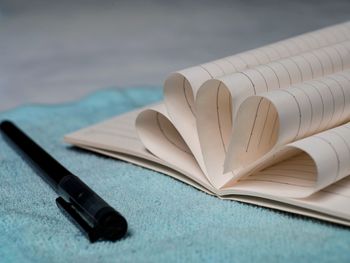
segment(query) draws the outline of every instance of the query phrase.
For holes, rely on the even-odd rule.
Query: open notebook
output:
[[[350,22],[329,27],[235,55],[176,72],[166,79],[164,86],[164,99],[161,103],[137,110],[70,134],[65,137],[66,141],[79,147],[124,160],[164,173],[206,192],[224,199],[230,199],[278,209],[350,226],[350,176],[350,120]]]

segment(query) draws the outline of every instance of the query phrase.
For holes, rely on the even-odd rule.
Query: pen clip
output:
[[[82,217],[74,207],[74,205],[66,201],[62,197],[58,197],[56,200],[57,205],[66,217],[76,225],[77,225],[80,230],[89,238],[90,242],[94,242],[101,238],[99,231],[95,228],[97,227],[91,227],[87,221]]]

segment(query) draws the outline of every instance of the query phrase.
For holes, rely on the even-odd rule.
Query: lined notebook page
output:
[[[250,194],[283,202],[307,208],[350,220],[350,212],[349,208],[350,196],[350,165],[349,161],[350,155],[350,123],[345,124],[287,145],[265,158],[265,163],[259,162],[256,165],[256,172],[252,169],[252,175],[242,177],[237,183],[227,185],[221,194],[225,195],[240,194]],[[282,155],[286,155],[284,159]],[[276,160],[279,160],[272,165]]]
[[[193,155],[181,136],[176,129],[167,115],[164,105],[160,104],[149,108],[140,113],[135,122],[135,128],[144,146],[152,153],[156,156],[165,161],[170,160],[171,167],[176,170],[188,174],[194,180],[199,180],[209,186],[210,184],[195,159]]]
[[[65,140],[73,144],[110,156],[123,159],[167,174],[185,182],[204,191],[207,191],[188,179],[186,174],[182,176],[169,169],[156,165],[159,164],[169,165],[168,164],[149,153],[138,139],[134,129],[133,123],[139,111],[135,111],[89,127],[66,136]],[[347,209],[344,209],[344,205],[348,205],[350,196],[350,180],[346,178],[329,187],[326,188],[308,198],[302,199],[295,199],[271,195],[271,189],[275,189],[287,183],[284,180],[278,181],[275,175],[273,184],[269,178],[262,177],[257,180],[243,181],[238,184],[234,189],[228,189],[221,191],[221,194],[226,194],[231,199],[245,200],[246,198],[230,196],[234,194],[253,196],[258,196],[296,205],[306,207],[311,210],[310,212],[304,212],[281,205],[277,206],[278,209],[306,214],[315,217],[346,224],[346,221],[329,216],[321,216],[312,212],[313,211],[321,211],[330,215],[338,216],[350,219],[346,213]],[[279,169],[288,169],[290,165],[295,165],[295,163],[301,161],[297,158],[287,161],[281,168],[271,167],[269,173],[274,175],[278,174]],[[254,199],[249,199],[249,203],[261,204],[261,200]],[[263,204],[269,207],[277,207],[266,200]],[[123,155],[117,153],[129,152],[131,156]],[[305,165],[311,165],[311,162],[305,162]],[[267,176],[266,170],[261,175]],[[140,159],[134,158],[132,156],[140,156]],[[152,163],[146,161],[151,159]],[[201,184],[208,189],[211,188]],[[252,180],[257,177],[251,177]]]
[[[228,180],[231,175],[229,173],[225,174],[223,167],[226,156],[227,155],[226,163],[232,163],[233,146],[230,144],[232,136],[232,128],[236,113],[242,101],[248,97],[260,93],[288,87],[294,84],[309,80],[346,69],[350,67],[350,40],[337,44],[266,64],[262,65],[204,83],[198,92],[196,101],[197,115],[196,117],[199,137],[203,154],[203,158],[209,175],[215,175],[212,180],[216,180],[218,185]],[[261,108],[268,110],[270,108],[266,103],[262,103]],[[216,176],[218,174],[224,174],[223,176]],[[226,166],[226,171],[230,170]]]
[[[232,158],[228,165],[228,169],[235,170],[248,165],[263,156],[274,148],[300,139],[341,124],[350,119],[350,70],[342,72],[294,85],[286,89],[279,89],[248,98],[242,105],[238,113],[232,138]]]
[[[155,155],[145,148],[144,142],[141,142],[135,128],[136,119],[141,113],[145,114],[145,108],[139,109],[97,124],[72,133],[65,136],[65,141],[80,147],[86,148],[112,156],[120,158],[128,161],[132,161],[143,166],[163,172],[165,171],[161,166],[168,167],[173,170],[166,169],[166,173],[174,177],[187,183],[193,184],[190,180],[214,192],[216,192],[209,183],[191,154],[186,154],[175,161],[173,157],[168,163],[166,156],[173,156],[171,149],[166,151],[158,152],[154,147],[165,145],[176,145],[184,151],[188,151],[185,144],[181,145],[181,140],[176,133],[176,130],[172,130],[161,116],[157,115],[163,112],[164,105],[159,104],[152,107],[152,112],[156,115],[150,114],[152,118],[156,118],[148,123],[152,128],[151,132],[157,132],[151,135],[157,137],[157,145],[147,143],[147,134],[142,136],[146,144],[150,149],[154,150]],[[116,154],[121,153],[131,156],[137,156],[134,159],[126,156]],[[178,173],[185,175],[181,177]],[[146,161],[151,161],[151,164]]]
[[[305,138],[279,147],[275,147],[259,159],[251,160],[245,165],[243,171],[238,170],[234,177],[225,187],[235,187],[238,179],[239,182],[246,181],[263,182],[264,186],[270,194],[274,195],[301,198],[309,196],[324,188],[329,186],[346,177],[350,174],[350,124],[348,123]],[[276,188],[276,184],[281,184]]]
[[[164,162],[147,151],[143,144],[140,141],[136,132],[134,123],[136,118],[143,109],[139,109],[116,117],[92,126],[80,130],[72,133],[65,136],[65,141],[75,144],[89,146],[112,151],[117,151],[154,161],[159,162]]]
[[[285,185],[287,183],[277,181],[271,182],[267,179],[254,180],[248,181],[243,181],[237,184],[234,189],[226,189],[221,192],[228,199],[232,199],[236,200],[235,195],[242,195],[242,201],[247,201],[254,204],[261,204],[265,206],[306,215],[346,225],[350,225],[350,213],[349,209],[350,195],[350,178],[348,177],[336,183],[306,198],[291,198],[275,195],[269,191]],[[290,204],[294,206],[310,209],[310,213],[307,211],[301,211],[285,204]],[[269,201],[271,200],[275,200],[283,203],[274,204]],[[314,211],[324,213],[324,215],[311,213]],[[255,197],[267,198],[264,200],[257,200]],[[254,196],[250,198],[248,197],[244,197],[245,195]]]
[[[200,147],[195,117],[196,111],[194,104],[195,98],[198,90],[203,83],[208,80],[241,71],[247,68],[253,67],[283,58],[293,56],[301,53],[348,40],[350,40],[350,22],[319,30],[275,43],[267,46],[228,57],[177,72],[173,74],[165,81],[164,90],[165,102],[169,115],[178,131],[182,135],[201,167],[205,166]]]

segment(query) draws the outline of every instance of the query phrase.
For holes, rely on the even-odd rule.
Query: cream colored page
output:
[[[145,148],[139,140],[134,127],[134,122],[138,114],[144,109],[140,109],[130,112],[88,127],[69,134],[64,137],[64,140],[70,143],[94,147],[114,151],[118,151],[138,157],[148,159],[154,161],[159,160],[155,156],[147,152]]]
[[[256,185],[262,182],[261,191],[273,195],[282,197],[305,198],[329,186],[346,177],[350,174],[350,167],[348,161],[350,157],[350,130],[349,123],[326,131],[274,149],[260,159],[245,167],[244,171],[237,175],[239,180],[233,180],[224,186],[226,188],[235,187],[243,182],[247,185],[247,183],[252,182]]]
[[[333,184],[346,177],[350,174],[350,128],[349,123],[314,135],[290,144],[289,146],[297,148],[307,154],[307,157],[311,158],[316,169],[314,171],[308,170],[311,167],[303,167],[304,162],[300,162],[301,164],[300,171],[316,172],[316,179],[314,183],[304,189],[304,193],[297,197],[301,197],[307,196]],[[290,175],[293,173],[287,173]]]
[[[82,147],[87,147],[124,154],[139,157],[138,164],[142,164],[142,159],[151,161],[157,164],[169,167],[187,176],[187,177],[209,189],[212,188],[194,160],[192,155],[187,155],[188,159],[176,155],[166,158],[159,158],[147,150],[139,138],[135,128],[135,122],[140,113],[146,109],[142,108],[122,115],[67,135],[65,137],[66,142]],[[158,137],[158,143],[165,144],[170,143],[170,140],[174,140],[177,136],[167,137],[164,134]],[[161,111],[162,105],[161,103],[160,105],[154,106],[153,109]],[[179,163],[176,158],[180,158],[182,165],[173,165]],[[145,166],[147,166],[147,162],[145,160]],[[186,147],[184,144],[182,147]],[[164,154],[168,154],[166,151]]]
[[[350,226],[350,219],[345,219],[332,215],[332,213],[327,213],[318,211],[318,207],[313,207],[313,209],[307,208],[302,205],[298,204],[293,204],[289,203],[289,198],[285,201],[280,200],[280,201],[257,197],[256,196],[240,195],[235,195],[223,196],[222,199],[227,200],[233,200],[242,202],[256,205],[261,207],[265,207],[269,208],[283,211],[300,215],[302,215],[313,218],[347,226]],[[317,206],[317,201],[312,203]],[[332,207],[332,204],[327,206]]]
[[[324,48],[287,59],[261,66],[251,70],[247,70],[244,76],[246,81],[250,81],[246,76],[250,75],[254,76],[254,72],[260,72],[265,73],[265,78],[270,81],[269,86],[271,90],[290,84],[290,82],[295,83],[345,68],[349,66],[350,60],[349,52],[350,46],[349,42],[342,42],[342,43]],[[202,137],[202,147],[206,163],[211,172],[206,173],[206,167],[199,161],[199,165],[214,186],[218,188],[232,177],[230,173],[223,175],[223,169],[222,169],[224,158],[221,151],[216,150],[218,145],[216,142],[221,139],[230,135],[232,123],[230,123],[232,106],[228,111],[225,103],[221,99],[219,103],[218,97],[220,93],[218,91],[217,95],[216,108],[219,105],[226,110],[226,117],[224,111],[220,111],[218,116],[216,110],[212,111],[215,117],[220,118],[219,127],[222,134],[213,134],[211,128],[204,125],[211,124],[210,117],[207,113],[210,112],[211,107],[209,107],[212,97],[209,92],[208,101],[203,106],[197,105],[200,110],[198,115],[198,121],[203,115],[204,127],[199,124],[200,129],[199,133],[209,132],[209,136]],[[176,165],[182,163],[181,156],[175,159],[175,156],[184,155],[188,155],[189,150],[196,156],[195,149],[190,148],[187,152],[176,146],[176,144],[172,145],[165,143],[159,143],[157,136],[147,136],[148,139],[144,141],[145,146],[157,156],[167,156],[168,161],[171,156],[173,156],[172,161]],[[148,117],[153,120],[143,121],[144,130],[140,134],[143,141],[142,133],[143,135],[148,128],[149,134],[155,133],[150,131],[154,129],[159,130],[159,115],[165,115],[165,111],[163,108],[161,113],[156,113],[150,110],[143,114],[139,117],[140,121],[146,116],[154,115],[157,117]],[[253,85],[258,90],[266,90],[265,82],[252,77],[254,80]],[[271,70],[266,72],[266,68],[272,70],[275,64],[280,66],[284,71],[273,70],[275,78],[271,82]],[[230,100],[230,96],[225,92],[225,88],[218,89],[222,94],[219,96],[226,100]],[[283,81],[278,82],[275,77],[279,75],[281,80],[286,79],[287,73],[291,75],[287,80],[291,82]],[[231,85],[230,89],[238,86],[244,88],[246,87],[237,82],[237,78],[235,78],[235,86]],[[168,117],[162,122],[173,122]],[[211,86],[208,90],[216,92]],[[203,100],[197,99],[198,103]],[[330,61],[329,57],[334,57]],[[183,141],[182,145],[187,144]],[[175,132],[169,132],[170,134]]]
[[[272,149],[339,125],[349,120],[350,116],[350,71],[346,70],[341,72],[292,86],[286,89],[280,89],[260,94],[260,96],[252,96],[245,100],[238,111],[232,138],[232,158],[227,160],[227,170],[232,171],[237,171],[262,157]]]
[[[198,136],[195,116],[196,114],[195,99],[199,87],[206,81],[210,79],[241,71],[248,68],[305,52],[311,50],[337,43],[345,41],[350,39],[350,23],[345,23],[339,25],[333,26],[279,42],[260,48],[221,59],[177,72],[173,74],[165,81],[164,88],[165,103],[170,117],[176,128],[182,136],[186,143],[192,151],[197,161],[201,167],[204,167],[204,162],[201,150]]]
[[[118,158],[135,163],[139,165],[165,173],[202,190],[205,190],[188,178],[186,174],[182,176],[178,173],[162,165],[158,166],[154,164],[160,164],[169,165],[148,152],[139,141],[137,144],[137,137],[134,132],[132,119],[136,117],[137,111],[127,114],[90,127],[66,136],[66,141],[81,147],[116,158]],[[344,192],[345,189],[350,189],[345,184],[342,192],[337,189],[344,179],[335,185],[325,189],[307,199],[288,199],[269,195],[269,188],[265,188],[261,181],[255,182],[257,185],[252,185],[252,181],[248,182],[251,184],[239,184],[236,190],[227,189],[221,193],[229,195],[233,193],[241,195],[256,196],[261,196],[292,204],[306,207],[314,211],[323,211],[333,215],[338,215],[338,211],[342,212],[347,211],[339,207],[342,203],[350,201],[341,197],[344,195],[350,196],[350,193]],[[271,204],[268,200],[265,204],[266,206],[297,213],[301,213],[326,220],[335,221],[331,218],[327,217],[321,217],[312,213],[304,212],[297,210],[291,210],[287,206],[283,205],[276,207]],[[277,179],[272,187],[275,189],[279,187],[281,183],[285,184],[285,182],[278,182]],[[261,202],[253,198],[248,202],[261,205]],[[128,137],[124,137],[125,132],[119,133],[122,127],[126,128]],[[123,154],[126,150],[132,147],[132,151],[128,150],[131,155]],[[247,202],[246,198],[241,197],[243,201]],[[135,158],[135,155],[141,157],[143,158]],[[327,192],[326,196],[321,194]],[[231,198],[237,200],[238,197]],[[119,140],[124,141],[121,144]],[[129,142],[133,142],[132,146]],[[345,224],[341,220],[340,223]],[[129,144],[126,147],[125,143]],[[330,193],[331,191],[336,193]]]
[[[229,198],[236,199],[233,195],[252,196],[250,203],[260,203],[254,198],[259,197],[271,200],[275,200],[284,203],[276,209],[293,212],[300,213],[300,211],[296,211],[284,204],[290,204],[294,206],[306,208],[306,209],[332,216],[332,218],[324,217],[318,214],[309,214],[305,210],[306,215],[331,221],[336,218],[344,220],[337,223],[350,225],[350,177],[347,177],[323,189],[308,197],[304,198],[289,198],[282,195],[277,195],[271,193],[271,189],[276,189],[287,184],[285,181],[271,180],[264,178],[247,180],[241,181],[233,187],[222,190],[221,194]],[[266,206],[271,206],[271,202],[267,200]],[[244,197],[242,200],[245,201]]]
[[[163,161],[156,162],[147,160],[143,158],[138,158],[132,155],[128,155],[121,152],[111,151],[101,149],[92,147],[75,144],[77,146],[81,148],[101,154],[117,159],[118,159],[138,165],[158,172],[168,175],[176,179],[194,187],[208,194],[213,195],[216,190],[205,186],[195,181],[190,179],[188,176],[166,166],[159,164]]]
[[[270,189],[270,193],[283,196],[304,197],[332,184],[350,174],[350,168],[347,164],[350,157],[350,129],[348,124],[339,126],[350,119],[350,71],[345,71],[296,85],[290,88],[277,90],[248,98],[242,105],[238,113],[233,136],[234,153],[231,168],[234,173],[233,179],[225,186],[230,186],[247,174],[253,174],[250,180],[255,177],[281,180],[286,182],[285,186],[274,189]],[[284,161],[272,168],[265,164],[270,159],[287,153],[279,149],[298,149],[298,154],[304,153],[304,160],[290,156]],[[266,169],[258,174],[248,170],[255,166],[261,169],[261,163]],[[283,169],[282,165],[288,165],[289,169]]]
[[[224,174],[224,162],[227,157],[231,162],[232,150],[231,140],[232,136],[232,128],[238,108],[243,100],[249,96],[278,89],[289,87],[291,85],[346,69],[350,67],[350,41],[346,41],[341,43],[301,54],[296,56],[262,65],[220,78],[208,81],[204,83],[198,92],[196,102],[197,114],[196,119],[203,157],[207,168],[208,175],[214,177],[210,180],[218,187],[227,181],[232,175],[227,168]],[[270,106],[262,104],[263,109],[268,109]]]
[[[201,182],[207,185],[210,185],[188,146],[176,129],[167,115],[164,105],[160,104],[149,108],[141,112],[137,117],[135,121],[135,128],[142,143],[152,154],[165,161],[171,163],[172,167],[176,167],[176,171],[182,171],[187,174],[190,174],[191,179],[194,176],[199,179],[200,178]]]

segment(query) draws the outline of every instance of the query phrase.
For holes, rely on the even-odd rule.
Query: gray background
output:
[[[22,1],[14,0],[0,1],[0,112],[25,103],[54,103],[74,100],[97,89],[108,87],[121,87],[143,85],[160,86],[169,72],[225,56],[308,31],[347,20],[350,13],[350,1],[237,1],[136,1],[103,1],[81,0],[40,1],[36,0]]]

